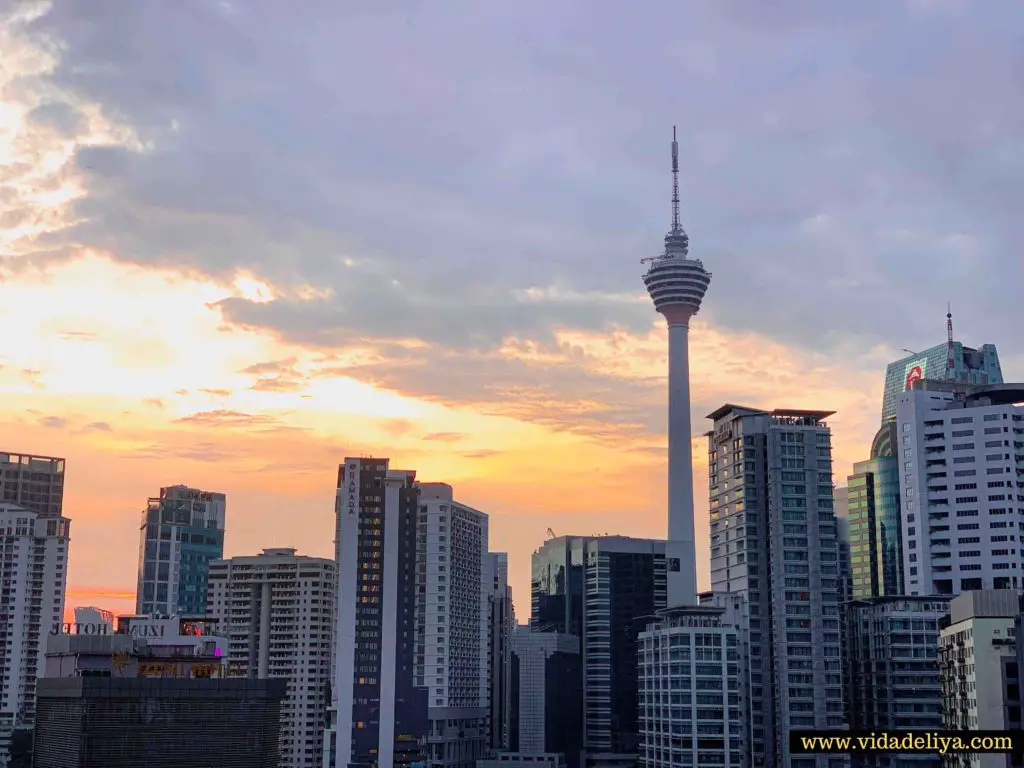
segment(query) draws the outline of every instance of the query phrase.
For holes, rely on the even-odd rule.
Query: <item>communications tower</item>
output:
[[[662,255],[641,260],[649,266],[643,280],[657,311],[665,317],[668,327],[669,346],[668,483],[668,541],[672,546],[669,552],[669,606],[696,604],[696,576],[688,346],[689,321],[698,312],[712,277],[700,261],[688,257],[689,240],[680,223],[678,177],[678,145],[674,126],[672,146],[672,226],[665,238],[665,248]]]

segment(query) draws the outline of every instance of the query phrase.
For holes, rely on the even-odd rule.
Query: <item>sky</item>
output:
[[[227,555],[289,545],[308,555],[331,556],[336,468],[345,456],[384,456],[425,480],[451,483],[458,499],[491,515],[491,550],[507,551],[519,618],[529,612],[529,557],[548,532],[663,537],[666,529],[666,332],[643,290],[640,259],[658,254],[670,222],[669,140],[678,126],[683,224],[713,280],[690,336],[699,579],[707,585],[706,415],[722,404],[830,409],[837,483],[867,451],[879,419],[885,363],[944,340],[946,302],[951,301],[958,340],[998,344],[1006,380],[1024,377],[1020,199],[1024,198],[1024,7],[1014,0],[866,0],[856,3],[744,0],[650,0],[644,4],[382,0],[376,3],[67,0],[51,3],[10,0],[0,14],[0,450],[67,457],[65,514],[73,520],[68,604],[133,611],[140,511],[161,486],[181,483],[228,494]]]

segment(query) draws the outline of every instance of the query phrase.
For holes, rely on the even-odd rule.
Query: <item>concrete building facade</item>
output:
[[[242,556],[210,562],[206,613],[216,620],[220,631],[228,640],[226,662],[238,665],[245,676],[260,679],[282,679],[286,681],[286,696],[281,706],[281,768],[320,768],[323,762],[322,749],[328,690],[330,685],[331,646],[337,572],[335,563],[329,559],[301,556],[289,548],[271,548],[255,556]]]
[[[841,729],[846,727],[843,697],[842,631],[840,606],[841,584],[837,522],[834,515],[830,431],[825,420],[832,412],[801,410],[762,410],[726,404],[709,416],[715,425],[708,434],[710,506],[711,586],[714,593],[737,593],[744,599],[738,627],[747,647],[748,663],[744,682],[750,727],[750,748],[753,764],[791,768],[834,768],[848,763],[844,756],[790,756],[788,740],[789,729]]]
[[[639,764],[642,768],[668,768],[708,765],[741,767],[748,762],[741,685],[739,636],[737,628],[723,622],[725,608],[703,605],[669,608],[650,620],[639,638],[639,685],[641,742]]]
[[[1023,588],[1022,567],[1024,556],[1019,533],[1024,524],[1024,496],[1017,485],[1024,480],[1024,385],[971,386],[925,380],[897,397],[898,456],[902,503],[902,537],[905,592],[912,595],[951,594],[974,590]]]
[[[942,727],[947,730],[1008,730],[1021,728],[1020,679],[1014,630],[1020,610],[1018,593],[1013,590],[966,591],[951,600],[949,616],[940,623],[940,667],[942,691]],[[1009,763],[1005,754],[958,754],[945,757],[950,768],[1003,768]]]
[[[491,682],[489,663],[491,585],[488,581],[488,515],[454,500],[452,487],[443,483],[418,483],[419,499],[416,566],[417,570],[415,685],[428,689],[428,765],[432,768],[474,768],[476,761],[486,756],[490,748],[490,704]]]
[[[3,681],[0,697],[0,763],[5,761],[13,729],[34,724],[36,711],[37,678],[43,675],[47,638],[51,632],[60,630],[63,616],[71,522],[62,517],[49,517],[4,500],[0,505],[0,578],[4,586],[0,598],[0,677]]]

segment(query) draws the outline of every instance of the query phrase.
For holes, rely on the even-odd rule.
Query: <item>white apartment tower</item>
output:
[[[1015,623],[1020,613],[1019,598],[1015,590],[988,590],[962,593],[950,602],[950,615],[940,624],[939,657],[943,704],[942,728],[946,730],[1014,730],[1020,728],[1020,676],[1017,663]],[[944,764],[954,768],[1002,768],[1010,763],[1006,754],[959,754],[945,756]]]
[[[745,765],[747,756],[742,702],[740,644],[737,628],[724,622],[725,608],[702,605],[669,608],[649,622],[638,638],[640,723],[641,743],[638,763],[643,768],[670,768],[705,764],[737,768]]]
[[[428,688],[428,765],[435,767],[474,768],[477,760],[485,757],[490,746],[490,710],[491,676],[489,650],[491,643],[490,615],[493,579],[488,556],[488,515],[455,501],[451,486],[443,483],[417,483],[420,492],[417,532],[417,581],[419,597],[416,607],[416,685]]]
[[[254,556],[242,556],[211,562],[209,567],[207,614],[217,619],[219,633],[229,640],[226,662],[239,664],[251,678],[287,678],[287,695],[281,709],[281,768],[319,768],[322,764],[322,740],[330,675],[335,591],[337,582],[336,564],[329,559],[301,556],[292,548],[273,548]]]
[[[70,521],[62,517],[47,517],[19,505],[0,501],[0,575],[4,587],[0,602],[0,673],[4,683],[0,696],[0,763],[4,758],[12,729],[21,726],[30,726],[34,723],[36,702],[36,679],[43,674],[47,639],[50,633],[62,627],[68,556]]]
[[[824,421],[832,412],[801,410],[763,410],[727,404],[710,414],[715,426],[709,434],[710,552],[711,587],[715,593],[733,592],[743,598],[738,624],[749,662],[744,671],[748,706],[749,742],[754,765],[791,768],[838,768],[849,764],[843,756],[790,756],[788,737],[789,729],[828,730],[845,728],[840,604],[841,592],[838,533],[833,507],[830,430]]]
[[[668,455],[668,537],[667,554],[673,566],[668,573],[668,605],[697,604],[693,488],[688,349],[689,322],[699,310],[712,277],[700,261],[689,257],[689,239],[680,223],[678,180],[678,148],[674,127],[672,147],[673,192],[671,229],[666,236],[662,255],[641,260],[650,265],[643,279],[657,312],[664,316],[668,327],[669,352]]]
[[[1024,547],[1020,544],[1024,523],[1024,453],[1024,384],[970,385],[923,380],[898,396],[896,403],[898,446],[893,447],[900,465],[900,492],[904,509],[902,521],[904,582],[910,595],[957,594],[963,591],[1023,588]]]

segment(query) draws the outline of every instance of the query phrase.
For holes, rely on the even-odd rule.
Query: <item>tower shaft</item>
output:
[[[668,489],[668,540],[671,545],[670,557],[679,559],[679,574],[669,573],[669,595],[670,605],[696,604],[697,591],[694,516],[688,339],[688,324],[669,324],[668,333],[669,338]]]

